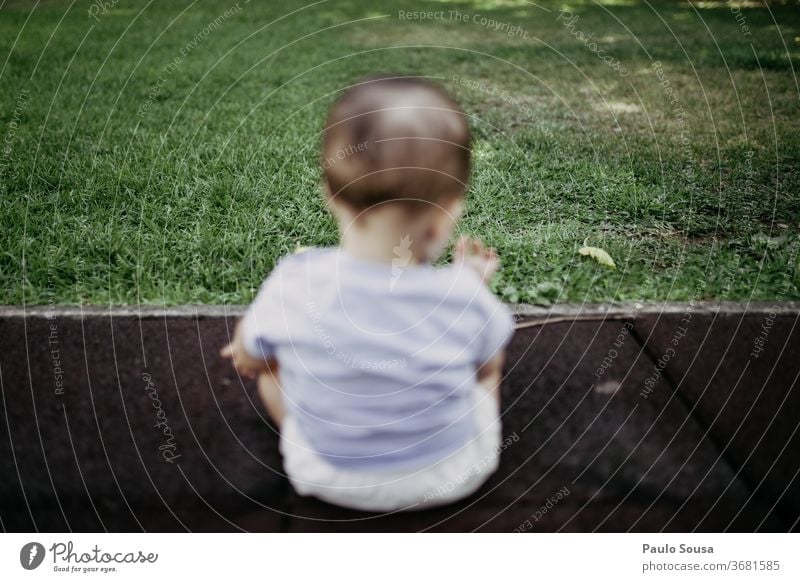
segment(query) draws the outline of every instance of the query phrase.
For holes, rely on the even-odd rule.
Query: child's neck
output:
[[[363,215],[357,220],[339,221],[341,236],[340,247],[350,255],[369,261],[390,263],[394,260],[400,259],[412,264],[428,263],[432,260],[431,245],[424,235],[424,229],[410,225],[404,220],[397,220],[398,217],[386,216],[393,211],[387,208],[385,212],[377,213],[371,216]]]

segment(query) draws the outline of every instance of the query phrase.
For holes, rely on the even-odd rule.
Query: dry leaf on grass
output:
[[[590,257],[602,265],[616,270],[616,265],[615,263],[607,251],[598,247],[588,246],[587,247],[584,240],[584,245],[578,251],[579,254]]]

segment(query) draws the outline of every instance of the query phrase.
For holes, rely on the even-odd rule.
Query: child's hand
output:
[[[272,366],[267,361],[254,358],[247,353],[242,344],[240,327],[242,323],[238,323],[233,340],[219,352],[224,359],[230,359],[235,368],[240,375],[247,378],[253,379],[259,374],[278,366]]]
[[[493,248],[486,248],[483,242],[479,239],[461,236],[456,244],[455,253],[455,262],[462,262],[467,266],[473,269],[485,283],[489,282],[497,271],[499,266],[499,259]]]

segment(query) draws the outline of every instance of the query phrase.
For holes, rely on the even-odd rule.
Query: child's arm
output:
[[[485,284],[489,283],[499,267],[499,259],[494,249],[485,247],[484,243],[479,239],[475,239],[462,236],[457,242],[455,252],[455,261],[463,263],[474,270]],[[501,382],[505,357],[505,349],[500,349],[486,361],[477,367],[476,376],[478,385],[485,389],[499,399],[499,386]]]
[[[231,360],[235,368],[240,375],[251,379],[258,377],[258,389],[259,395],[266,409],[279,428],[282,423],[285,412],[283,400],[283,395],[278,374],[279,368],[277,360],[273,357],[262,359],[251,356],[245,348],[242,336],[242,325],[241,321],[237,324],[232,341],[220,351],[220,355],[224,358]]]
[[[278,347],[285,336],[282,318],[278,309],[283,303],[280,269],[285,264],[283,258],[261,286],[256,297],[236,326],[231,342],[221,350],[220,355],[230,360],[240,375],[252,379],[257,378],[258,393],[268,413],[279,428],[285,415],[284,396],[280,379],[280,368],[277,356]]]
[[[249,378],[254,378],[260,374],[270,372],[273,374],[277,373],[278,367],[277,361],[273,358],[269,359],[263,359],[255,358],[248,353],[244,348],[242,336],[241,320],[236,327],[232,341],[221,350],[220,354],[223,358],[230,359],[238,373],[243,376]]]

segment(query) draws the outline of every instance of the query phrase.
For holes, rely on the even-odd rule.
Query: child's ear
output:
[[[448,210],[452,217],[456,222],[460,220],[464,214],[465,208],[465,201],[463,197],[459,197],[454,199],[449,209]]]
[[[329,212],[330,212],[336,216],[340,215],[342,211],[342,204],[337,199],[336,201],[327,178],[323,178],[321,184],[325,205]]]
[[[350,206],[341,200],[336,198],[332,193],[327,181],[323,181],[322,185],[324,194],[324,200],[328,211],[342,224],[348,224],[354,220],[358,220],[363,214],[355,214]]]
[[[331,194],[331,189],[327,177],[323,177],[321,181],[321,186],[326,205],[330,205],[330,201],[332,197]]]

